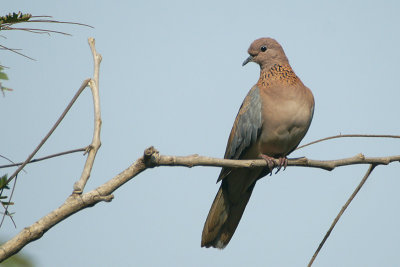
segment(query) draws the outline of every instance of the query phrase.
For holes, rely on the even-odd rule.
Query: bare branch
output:
[[[266,161],[262,159],[252,160],[235,160],[206,157],[197,155],[185,156],[171,156],[159,155],[158,151],[151,147],[145,151],[153,151],[149,157],[149,161],[147,164],[152,167],[163,166],[182,166],[186,167],[203,166],[226,167],[237,168],[244,167],[242,168],[263,167],[267,166]],[[334,160],[314,160],[303,157],[304,158],[288,159],[288,166],[297,166],[318,168],[330,171],[337,167],[342,166],[358,164],[365,164],[386,165],[395,161],[400,161],[400,155],[385,157],[366,157],[362,154],[358,154],[353,157]],[[279,165],[279,160],[275,159],[275,164]]]
[[[98,54],[95,48],[95,42],[94,38],[89,38],[88,42],[91,49],[94,61],[94,77],[90,80],[89,85],[90,86],[93,98],[94,112],[94,131],[89,153],[80,179],[74,184],[73,191],[76,194],[81,194],[89,178],[95,158],[97,152],[101,145],[100,137],[101,123],[102,125],[101,116],[100,106],[99,87],[99,73],[100,65],[102,58],[100,54]]]
[[[43,157],[35,159],[32,160],[28,162],[28,164],[37,162],[48,159],[65,155],[78,152],[84,152],[88,150],[87,146],[83,148],[80,148],[66,151],[53,154]],[[23,162],[16,163],[12,162],[12,164],[2,165],[0,165],[0,169],[3,168],[15,167],[23,164]],[[0,156],[1,157],[8,159],[7,158],[1,155]]]
[[[311,259],[307,267],[311,267],[315,259],[329,236],[342,215],[356,195],[364,184],[376,166],[377,165],[371,164],[365,175],[350,197],[340,211],[334,220],[330,227],[328,231],[325,235]]]
[[[298,147],[295,149],[298,150],[307,146],[320,142],[332,139],[341,138],[355,137],[358,138],[364,137],[371,138],[400,138],[400,136],[396,135],[379,135],[361,134],[339,134],[341,135],[332,136],[320,139],[306,144]]]

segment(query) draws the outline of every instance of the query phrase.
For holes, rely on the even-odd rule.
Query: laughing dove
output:
[[[240,108],[231,131],[228,141],[224,158],[229,159],[253,159],[264,158],[267,162],[269,167],[250,168],[222,168],[218,181],[223,180],[212,205],[203,229],[201,246],[223,248],[229,243],[237,227],[257,181],[272,171],[273,165],[272,158],[278,158],[280,162],[280,167],[287,162],[286,156],[296,148],[305,135],[310,125],[313,116],[314,106],[314,99],[312,93],[301,81],[293,71],[281,46],[278,42],[270,38],[262,38],[254,41],[248,49],[249,57],[243,62],[243,66],[250,62],[258,63],[261,69],[260,77],[256,85],[249,91]]]

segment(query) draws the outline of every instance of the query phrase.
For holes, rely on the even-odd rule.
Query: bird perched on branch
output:
[[[261,38],[254,41],[248,49],[249,57],[243,62],[243,66],[250,62],[258,63],[261,69],[259,80],[251,89],[244,100],[235,119],[228,141],[224,158],[229,159],[255,159],[262,158],[266,160],[268,167],[252,168],[222,168],[218,181],[222,181],[206,220],[202,234],[201,247],[209,247],[224,248],[230,241],[237,227],[257,181],[271,172],[274,167],[279,169],[287,164],[287,156],[297,147],[309,128],[313,116],[314,106],[314,99],[312,93],[294,73],[280,44],[272,38]],[[273,158],[279,159],[279,165],[275,166]]]

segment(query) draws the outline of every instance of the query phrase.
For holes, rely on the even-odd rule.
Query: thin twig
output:
[[[15,228],[17,228],[16,224],[13,218],[13,214],[15,213],[9,213],[6,209],[5,204],[1,203],[3,207],[5,210],[5,212],[2,212],[2,214],[8,216],[11,220]],[[2,220],[3,221],[4,219],[4,215]]]
[[[23,49],[15,48],[7,48],[15,51],[21,50]],[[0,48],[0,50],[8,50],[4,48]],[[4,68],[6,67],[4,66],[0,66]]]
[[[89,38],[88,42],[92,52],[94,63],[94,74],[93,79],[90,80],[89,85],[90,86],[93,98],[94,114],[94,128],[92,141],[86,162],[80,178],[73,186],[73,193],[77,194],[81,194],[89,178],[94,162],[97,152],[101,145],[100,137],[101,125],[102,124],[101,117],[100,101],[99,92],[99,76],[100,64],[102,59],[101,55],[97,53],[95,46],[95,42],[94,38]]]
[[[85,152],[87,149],[87,147],[82,147],[84,148],[80,148],[66,151],[53,154],[43,157],[35,159],[32,160],[28,162],[28,164],[37,162],[48,159],[65,155],[78,152]],[[13,164],[4,165],[0,165],[0,169],[2,168],[6,168],[18,166],[23,164],[23,162],[15,163],[13,161]],[[4,157],[2,156],[0,155],[0,157]]]
[[[15,162],[8,158],[2,155],[0,155],[0,157],[7,160],[13,164],[17,164]],[[1,193],[3,192],[0,192],[0,197],[2,194]],[[27,173],[24,169],[23,171],[26,173]],[[11,165],[10,163],[9,165]],[[0,167],[1,169],[1,165]]]
[[[307,267],[311,267],[313,263],[319,252],[328,238],[335,226],[344,212],[350,204],[351,202],[360,190],[376,166],[377,165],[371,164],[365,175],[361,181],[347,201],[338,214],[331,225],[328,231],[325,235],[311,259]]]
[[[374,138],[400,138],[400,136],[396,135],[379,135],[361,134],[339,134],[341,135],[332,136],[320,139],[306,144],[298,147],[295,149],[298,150],[307,146],[320,142],[332,139],[348,137],[355,137],[359,138],[363,137]]]
[[[11,49],[6,47],[2,45],[0,45],[0,48],[7,50],[8,50],[22,56],[34,61],[36,61],[35,59],[25,55],[25,54],[19,52],[14,49]]]
[[[51,135],[61,122],[79,96],[89,83],[90,79],[86,79],[82,84],[72,99],[59,118],[47,134],[40,143],[28,157],[20,167],[8,178],[7,183],[9,183],[32,159],[34,156],[39,150]]]
[[[6,27],[1,30],[19,30],[26,31],[39,34],[46,33],[54,33],[68,36],[72,36],[71,34],[59,31],[44,29],[26,28],[18,28],[10,27]]]
[[[44,20],[39,19],[37,20],[30,20],[26,22],[30,23],[34,22],[35,23],[51,23],[64,24],[68,24],[75,25],[84,26],[92,28],[95,28],[92,26],[87,24],[74,22],[62,21],[50,20],[42,19]],[[31,18],[40,17],[38,16],[31,16],[33,17]],[[47,16],[40,16],[41,17],[45,17]],[[52,16],[48,16],[47,17],[51,17]]]

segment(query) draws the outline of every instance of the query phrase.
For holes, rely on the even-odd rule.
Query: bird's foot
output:
[[[279,163],[277,171],[274,173],[276,174],[280,171],[283,166],[283,170],[285,170],[287,166],[288,162],[288,160],[286,156],[284,157],[280,157],[279,159]]]
[[[261,156],[266,162],[271,172],[275,166],[276,165],[274,160],[275,158],[268,156],[264,154],[261,154]]]
[[[272,171],[274,167],[278,167],[275,173],[276,174],[280,171],[283,166],[285,168],[282,170],[285,170],[287,166],[288,160],[286,157],[278,157],[279,163],[277,166],[275,163],[275,158],[262,154],[261,157],[266,161],[272,175]]]

